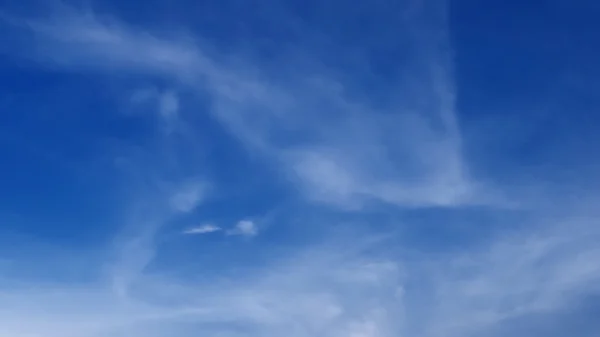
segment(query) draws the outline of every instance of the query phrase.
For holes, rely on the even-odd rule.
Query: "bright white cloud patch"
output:
[[[230,235],[253,236],[257,235],[258,233],[258,229],[256,225],[253,221],[247,220],[241,220],[231,229],[227,232]]]
[[[191,234],[189,235],[198,234],[203,234],[212,233],[214,232],[221,231],[221,228],[217,226],[209,224],[205,225],[204,225],[187,229],[183,231],[183,234]]]

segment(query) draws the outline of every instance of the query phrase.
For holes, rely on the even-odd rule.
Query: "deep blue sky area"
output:
[[[0,337],[152,337],[179,336],[402,337],[595,336],[600,292],[600,231],[598,211],[600,124],[600,5],[591,0],[503,1],[448,0],[300,1],[189,1],[16,1],[0,0]]]
[[[510,156],[511,163],[517,160],[526,168],[548,165],[556,167],[569,166],[566,162],[575,161],[575,165],[592,165],[597,168],[597,163],[592,154],[598,141],[596,108],[598,104],[598,49],[595,42],[600,26],[595,18],[599,6],[591,1],[566,2],[562,1],[495,2],[457,1],[453,7],[452,25],[456,51],[457,71],[460,90],[458,101],[462,108],[465,123],[482,121],[487,124],[491,118],[493,127],[501,130],[487,130],[505,136],[489,144],[485,144],[487,149],[509,151],[505,156]]]

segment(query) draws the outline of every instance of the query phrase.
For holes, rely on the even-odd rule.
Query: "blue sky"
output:
[[[0,329],[0,337],[77,337],[248,336],[333,337],[596,336],[600,293],[599,159],[600,51],[596,44],[600,6],[593,1],[557,1],[385,0],[354,2],[330,1],[0,1]]]

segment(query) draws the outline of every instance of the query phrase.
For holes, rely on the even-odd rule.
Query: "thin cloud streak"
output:
[[[210,333],[232,336],[281,336],[308,337],[313,335],[388,337],[394,336],[455,337],[469,335],[496,336],[516,318],[526,318],[532,315],[550,315],[565,308],[576,307],[586,297],[599,294],[600,268],[596,262],[600,257],[600,251],[595,244],[600,237],[593,218],[573,217],[552,221],[540,217],[549,230],[540,231],[520,230],[511,235],[498,237],[488,245],[462,252],[428,256],[388,249],[385,241],[355,237],[350,241],[330,242],[324,245],[305,247],[299,251],[270,260],[266,266],[251,268],[239,279],[204,278],[198,281],[162,276],[159,270],[142,274],[126,300],[114,296],[106,288],[83,285],[14,288],[2,295],[4,299],[0,305],[0,317],[3,322],[17,322],[24,317],[28,317],[26,326],[15,324],[2,325],[3,332],[18,337],[37,335],[54,336],[106,337],[127,334],[131,336],[147,336],[149,326],[156,326],[155,336],[177,333],[182,336]],[[527,336],[527,328],[514,325],[515,329]],[[163,303],[157,299],[169,294],[169,302]],[[379,252],[378,257],[365,255],[374,249]],[[77,316],[76,324],[65,324]]]
[[[234,67],[207,57],[191,38],[165,39],[115,23],[105,24],[92,17],[69,16],[55,21],[28,23],[29,27],[40,37],[40,46],[47,56],[40,60],[59,62],[64,66],[85,69],[116,69],[169,77],[193,88],[200,94],[209,93],[214,101],[210,113],[250,151],[258,153],[280,167],[287,177],[309,200],[347,209],[359,209],[372,200],[407,207],[424,207],[433,206],[450,207],[472,204],[492,204],[500,202],[487,188],[470,177],[461,149],[461,137],[454,110],[455,87],[442,44],[438,46],[430,41],[423,41],[423,50],[415,50],[416,55],[425,53],[430,64],[407,64],[402,66],[411,69],[411,79],[402,79],[397,88],[415,86],[418,97],[406,97],[401,101],[378,107],[348,95],[345,84],[326,73],[315,73],[306,68],[301,72],[308,75],[292,78],[276,79],[268,72],[250,63]],[[167,93],[161,99],[160,113],[172,117],[179,104]]]
[[[183,234],[192,235],[201,234],[205,234],[217,232],[223,230],[219,227],[214,225],[207,224],[209,225],[203,225],[198,227],[194,227],[187,229],[182,232]]]

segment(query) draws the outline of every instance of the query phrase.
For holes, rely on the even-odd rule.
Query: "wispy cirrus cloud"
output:
[[[462,152],[461,135],[455,112],[455,88],[450,60],[446,54],[447,42],[423,37],[409,52],[429,61],[410,62],[401,65],[408,75],[398,77],[385,104],[376,104],[368,99],[351,95],[350,87],[357,86],[355,82],[346,83],[336,78],[333,72],[307,68],[288,77],[278,77],[270,71],[248,61],[233,65],[223,61],[239,55],[225,55],[219,59],[214,57],[214,49],[188,37],[172,38],[137,30],[114,20],[107,24],[92,15],[80,16],[71,14],[64,17],[32,22],[25,24],[39,39],[38,47],[45,52],[38,58],[43,62],[53,62],[68,68],[137,72],[176,80],[203,95],[209,94],[212,100],[209,113],[237,138],[247,150],[259,153],[281,169],[290,181],[310,200],[349,209],[356,209],[371,201],[411,207],[499,203],[500,199],[470,176],[468,165]],[[172,92],[160,96],[159,111],[164,118],[172,119],[179,104]],[[434,23],[430,29],[445,30],[443,24]],[[412,88],[409,95],[397,95],[407,88]],[[213,51],[210,57],[202,50],[206,48]]]
[[[133,204],[124,218],[121,232],[114,240],[112,257],[102,268],[106,270],[111,281],[111,286],[114,292],[123,298],[128,297],[131,289],[139,280],[146,269],[156,257],[160,240],[157,236],[179,216],[192,212],[208,199],[206,183],[196,179],[179,184],[175,187],[164,189],[153,188],[145,190],[135,197]],[[204,232],[217,231],[219,227],[204,227]],[[198,235],[200,229],[189,229]]]
[[[110,259],[86,267],[102,275],[89,282],[75,281],[22,283],[0,282],[0,336],[146,337],[214,335],[219,336],[460,337],[473,335],[495,337],[511,330],[514,336],[531,336],[531,327],[557,322],[568,325],[570,319],[560,314],[566,310],[578,311],[585,299],[598,295],[600,278],[597,215],[593,209],[571,210],[568,205],[555,206],[572,215],[553,219],[546,208],[533,210],[525,225],[459,248],[428,251],[423,243],[371,240],[378,220],[369,218],[364,235],[332,236],[284,249],[276,245],[268,255],[254,250],[268,234],[261,221],[240,220],[231,228],[210,225],[188,228],[183,234],[223,233],[225,244],[213,243],[202,254],[167,234],[169,226],[205,211],[204,203],[211,199],[208,180],[193,178],[205,172],[204,161],[192,160],[193,165],[182,165],[200,149],[195,141],[171,142],[170,134],[149,150],[151,159],[137,164],[130,176],[149,176],[152,182],[130,197],[122,230],[109,249]],[[245,57],[245,53],[221,52],[192,36],[171,36],[75,12],[39,20],[19,22],[13,29],[32,31],[36,40],[26,48],[39,63],[92,74],[133,74],[170,81],[210,101],[197,112],[209,114],[252,155],[267,160],[304,199],[337,211],[358,211],[373,203],[386,203],[396,210],[498,204],[503,191],[493,189],[471,176],[455,105],[456,86],[450,58],[445,18],[437,22],[437,1],[422,7],[415,2],[410,17],[398,16],[407,30],[434,32],[418,36],[406,49],[407,56],[387,90],[373,98],[353,73],[343,76],[309,56],[298,56],[274,70]],[[190,134],[200,133],[203,126],[180,113],[184,102],[176,90],[155,90],[150,93],[153,109],[166,125],[185,124]],[[321,218],[306,227],[336,226],[353,231],[346,222]],[[243,209],[222,207],[230,218],[238,219]],[[414,225],[409,216],[394,224],[397,229]],[[257,240],[234,240],[226,234],[255,237],[261,232]],[[239,249],[246,257],[237,262],[227,258]],[[468,215],[465,226],[486,226]],[[177,253],[161,255],[168,245],[177,246]],[[300,203],[297,212],[314,210],[304,203]],[[550,332],[562,337],[566,333],[558,329]],[[164,262],[175,255],[178,263]],[[235,168],[235,160],[225,164]]]
[[[566,310],[577,310],[585,299],[599,292],[600,267],[594,262],[600,257],[596,242],[600,234],[594,225],[595,218],[567,217],[560,219],[538,218],[547,230],[539,231],[525,229],[496,237],[485,245],[463,252],[426,255],[409,247],[400,252],[384,240],[371,240],[362,236],[310,246],[269,261],[262,267],[254,266],[235,279],[205,277],[194,281],[163,275],[157,270],[143,274],[124,300],[100,285],[63,286],[59,284],[35,288],[24,286],[4,293],[0,311],[2,332],[18,337],[39,335],[50,336],[162,336],[175,333],[186,336],[208,333],[230,336],[278,336],[283,334],[300,337],[319,335],[336,336],[418,336],[425,337],[478,335],[483,336],[501,336],[503,331],[525,336],[551,321],[568,326],[568,317],[560,314]],[[561,336],[566,332],[558,329],[551,336]],[[19,324],[22,317],[27,317],[27,324]]]

